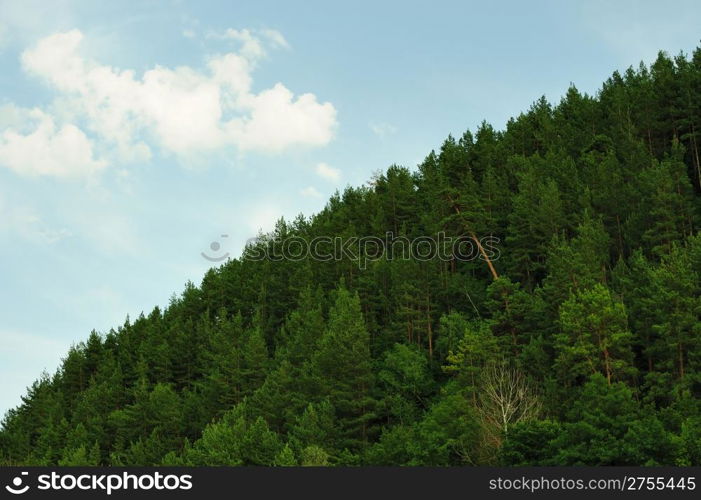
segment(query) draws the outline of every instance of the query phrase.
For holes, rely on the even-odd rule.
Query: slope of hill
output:
[[[156,309],[105,334],[94,333],[68,353],[57,373],[37,379],[20,406],[5,415],[0,433],[0,464],[371,465],[551,464],[701,465],[701,247],[699,202],[701,189],[701,48],[690,57],[661,55],[652,65],[614,74],[593,98],[570,88],[557,106],[541,98],[499,132],[485,123],[474,133],[448,139],[414,171],[393,165],[362,188],[349,188],[333,197],[319,214],[279,225],[238,258],[208,272],[199,287],[190,284],[165,310]],[[308,248],[314,253],[299,255],[298,248]]]

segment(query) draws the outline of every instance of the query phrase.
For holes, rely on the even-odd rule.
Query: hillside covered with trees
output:
[[[63,465],[657,465],[701,465],[701,48],[689,56],[660,56],[651,66],[614,73],[595,96],[583,95],[572,85],[557,105],[542,98],[499,131],[486,123],[457,139],[450,137],[415,169],[392,166],[362,187],[349,188],[331,198],[320,214],[279,222],[275,230],[247,248],[242,256],[208,272],[199,286],[191,284],[163,310],[157,308],[106,333],[94,333],[69,351],[57,373],[44,375],[30,387],[20,406],[6,413],[0,432],[0,464]],[[455,258],[405,259],[391,253],[362,265],[350,258],[322,260],[277,258],[277,242],[290,238],[375,236],[384,239],[387,233],[412,239],[444,233],[455,238],[498,237],[498,256],[468,260]]]

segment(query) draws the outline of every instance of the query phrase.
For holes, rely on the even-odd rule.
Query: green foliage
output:
[[[416,347],[402,344],[396,344],[393,348],[388,350],[378,373],[378,378],[385,394],[385,406],[391,415],[401,423],[407,423],[416,420],[423,410],[429,406],[429,397],[433,392],[435,384],[430,371],[427,356]]]
[[[310,403],[304,411],[296,420],[290,430],[289,434],[291,439],[301,451],[310,446],[315,446],[321,448],[333,449],[338,437],[338,432],[334,409],[327,398],[319,403],[315,404]]]
[[[634,398],[631,389],[619,382],[610,385],[602,375],[597,374],[592,376],[589,382],[583,387],[580,395],[567,415],[568,422],[564,423],[562,433],[554,439],[552,446],[558,450],[554,463],[566,465],[654,465],[674,463],[675,453],[673,439],[653,415],[644,415]]]
[[[553,444],[556,439],[562,432],[561,425],[557,422],[546,420],[533,420],[516,424],[511,429],[500,451],[500,459],[503,466],[550,465],[557,452]]]
[[[328,326],[319,343],[318,349],[313,358],[314,369],[321,382],[321,389],[335,408],[343,441],[341,447],[355,449],[364,446],[368,439],[369,425],[374,415],[375,400],[372,396],[374,381],[369,348],[369,336],[361,313],[359,297],[342,287],[338,289],[336,301],[329,314]]]
[[[570,383],[582,377],[597,373],[603,374],[610,384],[612,380],[629,380],[635,372],[632,362],[633,354],[631,349],[632,335],[628,329],[627,316],[624,305],[613,297],[608,289],[602,285],[598,284],[590,289],[574,294],[560,307],[560,320],[561,332],[555,336],[555,347],[558,354],[554,366],[561,378]]]
[[[305,466],[329,466],[329,455],[324,449],[318,446],[312,445],[303,449],[301,453],[300,465]]]
[[[297,464],[294,453],[288,444],[285,445],[276,457],[273,465],[283,467],[289,467],[296,466]]]
[[[489,322],[483,321],[463,324],[465,329],[455,351],[450,351],[447,357],[448,364],[443,368],[449,372],[454,372],[458,374],[461,382],[466,390],[475,391],[479,383],[481,373],[489,361],[496,359],[499,351],[498,339],[493,335]]]
[[[96,466],[100,465],[100,450],[97,441],[90,449],[86,449],[86,445],[81,445],[77,448],[65,451],[62,458],[58,460],[58,466]]]
[[[282,456],[283,446],[278,435],[270,430],[265,420],[260,417],[252,421],[244,415],[245,407],[239,406],[225,414],[221,421],[210,424],[204,430],[201,438],[191,446],[186,446],[182,456],[183,465],[202,466],[229,465],[276,465],[278,458]]]

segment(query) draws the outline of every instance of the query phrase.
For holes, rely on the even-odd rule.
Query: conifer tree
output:
[[[558,355],[554,365],[559,377],[568,384],[593,374],[602,374],[610,385],[614,380],[629,380],[634,373],[631,344],[632,336],[628,328],[625,306],[611,295],[610,291],[602,285],[596,284],[591,288],[574,294],[560,307],[560,324],[561,332],[555,337],[555,347]]]
[[[337,291],[337,298],[329,314],[328,326],[320,341],[318,350],[314,358],[315,373],[321,378],[321,384],[336,412],[342,436],[341,447],[352,449],[362,448],[368,441],[374,414],[375,401],[372,395],[374,380],[371,363],[369,345],[369,338],[360,309],[360,303],[357,294],[352,294],[342,285]]]

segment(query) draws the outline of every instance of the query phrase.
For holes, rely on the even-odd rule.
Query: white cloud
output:
[[[17,106],[12,103],[8,103],[0,106],[0,130],[5,130],[9,128],[18,129],[24,127],[26,132],[32,128],[31,127],[27,128],[26,126],[31,124],[32,119],[31,110]]]
[[[300,194],[305,197],[318,198],[322,198],[323,196],[315,187],[311,186],[308,186],[300,190]]]
[[[260,32],[269,39],[272,44],[276,47],[287,49],[290,49],[290,45],[280,32],[276,30],[270,29],[264,29]]]
[[[340,180],[341,176],[341,172],[338,168],[334,168],[323,162],[317,164],[316,169],[316,173],[321,177],[329,181],[336,182]]]
[[[239,30],[230,28],[223,32],[210,32],[207,37],[235,41],[241,44],[240,53],[245,56],[251,59],[259,59],[266,55],[266,51],[263,44],[267,43],[274,48],[290,49],[290,45],[284,37],[279,31],[272,29],[264,29],[256,31],[252,31],[248,29]]]
[[[196,32],[192,29],[191,29],[187,28],[189,29],[185,29],[182,31],[182,35],[186,38],[193,39],[196,37]]]
[[[0,135],[0,164],[22,175],[35,176],[46,175],[67,177],[91,175],[106,166],[105,161],[95,159],[91,142],[81,130],[72,124],[56,125],[53,118],[39,109],[25,110],[12,106],[7,113],[0,112],[0,116],[5,115],[6,120],[16,121],[20,117],[27,119],[23,124],[25,129],[30,122],[33,126],[31,131],[25,133],[13,127],[6,128]],[[9,113],[15,115],[8,118]]]
[[[35,109],[33,113],[42,113],[36,135],[23,136],[12,129],[5,130],[5,152],[0,158],[7,167],[32,173],[64,175],[95,170],[105,165],[103,161],[94,160],[89,139],[75,124],[81,124],[105,153],[125,161],[146,161],[155,147],[165,154],[174,154],[183,158],[231,147],[241,150],[273,153],[297,146],[318,147],[332,140],[336,126],[336,110],[330,102],[321,103],[310,92],[296,96],[281,83],[257,93],[252,91],[252,74],[258,60],[265,55],[266,45],[288,46],[282,35],[269,29],[258,36],[249,30],[227,30],[226,36],[241,42],[241,50],[211,57],[204,72],[185,66],[171,68],[156,66],[139,76],[132,70],[122,70],[85,58],[80,51],[84,36],[79,30],[72,30],[43,38],[22,53],[22,65],[26,72],[40,78],[59,94],[52,106],[54,117]],[[48,158],[49,152],[56,159],[38,163],[38,158]],[[25,166],[25,159],[33,159],[32,167]],[[38,154],[27,149],[39,145]]]
[[[370,123],[370,128],[372,132],[380,138],[383,139],[390,135],[393,135],[397,131],[396,127],[390,124],[386,123]]]
[[[221,35],[216,36],[221,38],[234,40],[241,43],[240,54],[252,60],[259,59],[265,55],[265,50],[263,47],[262,41],[249,30],[248,29],[238,30],[230,28]]]
[[[330,142],[333,137],[336,121],[334,107],[329,103],[319,104],[313,94],[304,94],[295,99],[293,94],[278,82],[272,89],[266,90],[256,95],[242,96],[241,103],[251,110],[249,118],[231,120],[225,125],[228,135],[236,138],[240,149],[278,152],[292,145],[299,144],[310,146],[322,146]]]

